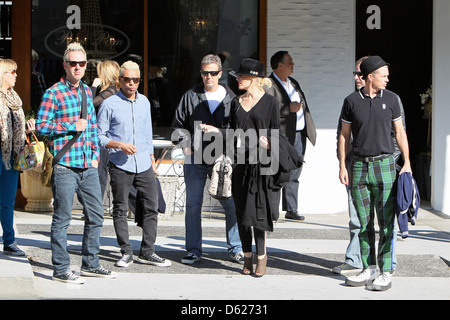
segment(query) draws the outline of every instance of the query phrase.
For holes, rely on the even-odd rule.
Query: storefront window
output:
[[[96,64],[100,61],[110,59],[122,63],[132,55],[141,58],[141,74],[144,81],[140,86],[140,91],[146,94],[150,100],[157,100],[161,108],[168,108],[169,112],[164,119],[156,119],[162,115],[154,114],[155,126],[170,126],[172,113],[182,94],[200,80],[199,72],[201,59],[208,53],[218,53],[223,59],[224,74],[221,81],[235,88],[235,79],[229,79],[229,71],[237,69],[242,58],[247,57],[259,58],[259,0],[154,0],[146,2],[142,0],[80,0],[62,1],[41,0],[32,2],[32,33],[33,67],[31,108],[37,110],[43,90],[59,80],[64,73],[62,65],[62,57],[67,44],[73,41],[80,41],[86,49],[89,62],[85,80],[89,85],[96,76]],[[167,90],[163,91],[157,87],[161,81],[154,79],[162,76]],[[169,92],[168,98],[162,97],[163,92]],[[144,38],[145,30],[148,36]]]
[[[0,1],[0,58],[11,58],[11,42],[12,38],[11,29],[11,15],[12,1]]]
[[[164,97],[158,97],[161,104],[160,114],[153,113],[153,117],[159,127],[169,127],[173,116],[173,111],[182,95],[189,89],[201,80],[199,72],[201,59],[208,53],[214,53],[220,55],[223,61],[223,74],[221,82],[229,85],[233,89],[237,88],[235,79],[229,76],[229,70],[237,70],[241,60],[245,57],[251,57],[258,58],[258,36],[259,32],[258,19],[258,0],[171,0],[167,1],[149,1],[149,42],[148,46],[149,58],[149,73],[160,67],[164,67],[166,90],[155,90],[161,93],[166,92],[168,98]],[[156,76],[151,74],[149,89],[150,99],[152,94],[152,77]],[[156,78],[156,86],[164,81]]]
[[[63,74],[62,59],[67,44],[74,41],[82,43],[87,52],[88,64],[85,80],[89,85],[96,76],[96,66],[98,61],[111,59],[122,63],[127,54],[132,53],[143,56],[143,32],[142,28],[144,16],[138,13],[143,12],[143,1],[129,0],[112,1],[104,0],[84,0],[62,1],[40,0],[32,2],[32,47],[33,71],[31,91],[31,105],[34,110],[39,103],[41,83],[44,82],[46,88],[58,81]]]

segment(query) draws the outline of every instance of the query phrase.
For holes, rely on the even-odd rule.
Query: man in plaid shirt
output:
[[[79,43],[70,43],[65,51],[63,64],[66,74],[61,80],[46,91],[42,99],[37,118],[37,129],[39,133],[48,136],[50,150],[54,156],[68,143],[77,132],[81,132],[81,136],[53,167],[52,184],[52,189],[54,200],[54,211],[51,229],[51,239],[52,261],[54,267],[53,280],[69,283],[81,284],[85,281],[70,271],[70,259],[67,249],[67,229],[70,225],[74,194],[77,193],[78,198],[83,207],[85,223],[82,246],[82,257],[81,276],[115,278],[117,273],[106,270],[100,266],[98,257],[99,247],[99,240],[103,222],[103,208],[97,167],[99,158],[99,149],[96,117],[90,88],[81,81],[86,69],[86,52]],[[87,105],[87,114],[86,119],[81,119],[81,110],[83,97],[82,85],[86,93]]]

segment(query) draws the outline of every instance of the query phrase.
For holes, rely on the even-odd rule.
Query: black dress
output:
[[[254,163],[249,156],[253,154],[258,147],[259,142],[249,139],[245,139],[241,142],[245,148],[246,152],[244,164],[238,162],[233,169],[232,182],[232,190],[236,208],[236,213],[238,221],[243,225],[252,227],[266,231],[273,231],[273,221],[277,221],[279,214],[280,188],[273,188],[273,177],[269,175],[262,175],[261,170],[263,166],[260,162]],[[240,104],[238,97],[234,98],[232,102],[231,115],[231,125],[233,129],[253,130],[258,133],[258,137],[264,135],[270,134],[270,129],[280,129],[280,122],[278,101],[272,96],[268,94],[264,94],[251,110],[245,111]]]

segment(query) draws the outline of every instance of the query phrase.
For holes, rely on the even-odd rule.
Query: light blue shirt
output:
[[[100,146],[105,147],[111,140],[134,144],[137,148],[137,153],[133,155],[127,155],[119,149],[109,148],[109,160],[119,168],[125,171],[136,173],[141,173],[151,168],[152,161],[150,156],[154,153],[152,124],[149,100],[143,95],[138,93],[134,101],[129,99],[119,90],[117,94],[105,100],[100,106],[97,120],[98,124],[98,133]]]

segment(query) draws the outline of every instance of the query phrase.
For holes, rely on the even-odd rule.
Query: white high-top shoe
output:
[[[390,286],[392,285],[391,276],[388,272],[384,272],[380,274],[379,274],[373,282],[369,285],[366,287],[370,290],[377,291],[383,291],[387,290],[392,287]]]
[[[376,266],[370,266],[369,268],[365,269],[356,275],[347,277],[345,284],[349,286],[353,286],[355,287],[362,286],[370,284],[374,281],[377,276],[377,271]]]

